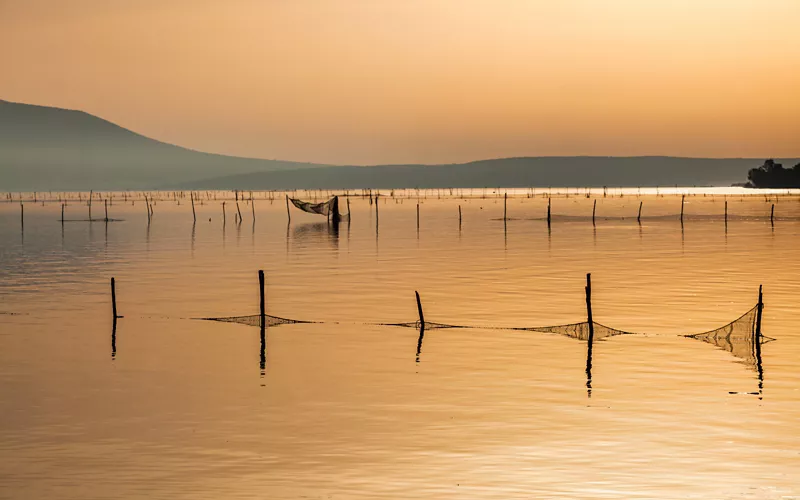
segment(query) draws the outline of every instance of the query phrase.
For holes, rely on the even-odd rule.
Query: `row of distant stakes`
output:
[[[591,274],[587,274],[585,290],[586,304],[586,320],[572,324],[549,326],[496,327],[491,326],[439,323],[426,320],[419,292],[415,292],[418,317],[417,321],[396,323],[356,323],[362,325],[412,328],[419,331],[416,348],[416,363],[420,362],[424,338],[426,330],[456,329],[507,330],[561,335],[587,342],[587,349],[585,370],[587,395],[591,398],[592,380],[592,354],[595,341],[618,335],[634,335],[638,333],[614,329],[594,321],[592,310],[592,289]],[[761,351],[762,345],[775,339],[763,335],[761,329],[763,305],[762,287],[760,285],[757,304],[738,318],[719,328],[705,332],[680,335],[684,337],[704,341],[731,353],[742,363],[755,371],[758,379],[758,392],[731,392],[731,394],[749,394],[763,397],[763,371]],[[193,318],[199,320],[233,323],[259,328],[261,341],[260,362],[261,377],[265,376],[266,358],[266,329],[282,325],[303,324],[323,324],[323,321],[292,319],[266,314],[265,277],[263,270],[258,270],[259,292],[259,313],[240,316]],[[115,278],[111,277],[112,321],[112,359],[116,358],[116,339],[117,321],[122,318],[117,309]]]
[[[186,198],[186,192],[182,191],[132,194],[127,192],[117,193],[96,193],[92,191],[84,200],[83,193],[60,194],[46,193],[30,193],[25,200],[20,193],[15,201],[11,193],[6,193],[6,202],[18,201],[20,206],[20,224],[24,228],[24,201],[36,203],[57,202],[61,204],[61,223],[70,222],[117,222],[121,220],[110,218],[108,211],[114,200],[135,203],[137,199],[144,202],[149,225],[155,212],[154,207],[158,201],[173,201],[180,205],[180,200]],[[377,217],[379,199],[388,197],[398,200],[415,198],[411,190],[404,192],[404,196],[396,196],[393,190],[388,195],[370,190],[362,190],[352,193],[348,190],[339,195],[326,191],[310,192],[316,201],[319,195],[327,196],[330,200],[318,204],[324,204],[336,199],[338,204],[338,196],[346,197],[349,217],[349,202],[351,197],[368,198],[370,205],[375,205],[375,212]],[[233,201],[235,205],[234,220],[238,223],[242,222],[243,218],[239,202],[249,203],[254,223],[256,218],[254,192],[233,191],[233,199],[219,198],[221,202],[223,223],[227,220],[226,201]],[[508,221],[508,193],[494,192],[477,196],[472,192],[466,196],[450,189],[449,195],[466,199],[470,197],[485,198],[503,198],[503,214],[502,221]],[[74,202],[77,198],[78,203],[86,203],[88,210],[88,219],[67,219],[64,214],[70,201]],[[191,190],[188,195],[192,210],[193,222],[197,220],[195,205],[196,201],[202,205],[208,200],[218,200],[218,191],[203,191],[201,197]],[[765,195],[765,202],[771,202],[769,216],[747,216],[748,219],[768,219],[773,226],[775,219],[775,202],[780,199],[779,195]],[[548,227],[557,216],[552,214],[552,196],[548,191],[538,195],[548,199],[546,215],[537,220],[546,220]],[[654,219],[676,219],[683,223],[686,194],[681,194],[680,212],[674,215],[650,216]],[[590,216],[560,216],[568,220],[590,219],[594,225],[597,219],[597,200],[595,197]],[[104,218],[92,218],[92,201],[103,201]],[[724,211],[722,215],[712,215],[692,214],[697,216],[721,218],[727,224],[729,217],[727,196],[725,196]],[[287,217],[291,222],[290,200],[300,202],[296,198],[285,194]],[[263,200],[274,201],[277,191],[261,192]],[[643,201],[640,201],[636,215],[636,221],[640,224],[643,218]],[[417,191],[416,220],[418,229],[420,224],[420,195]],[[587,189],[583,194],[578,189],[573,196],[592,197]],[[462,221],[462,209],[458,205],[458,222],[460,228]],[[525,197],[534,199],[537,195],[532,189]],[[604,188],[603,197],[621,197],[625,195],[609,195]],[[438,190],[437,197],[442,198],[442,190]],[[568,192],[559,196],[570,198]],[[744,200],[745,194],[738,197]],[[445,189],[444,197],[448,195]]]

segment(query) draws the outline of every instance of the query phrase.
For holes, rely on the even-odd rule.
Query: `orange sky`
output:
[[[334,163],[448,162],[525,155],[641,155],[785,157],[800,155],[800,0],[317,0],[0,0],[0,99],[82,109],[149,136],[199,150],[258,157]]]

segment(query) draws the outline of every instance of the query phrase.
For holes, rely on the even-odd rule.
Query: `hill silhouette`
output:
[[[460,164],[438,165],[380,165],[363,167],[351,166],[334,166],[296,171],[291,170],[234,175],[181,184],[189,188],[264,189],[425,188],[472,187],[555,187],[582,186],[590,187],[613,186],[626,187],[649,186],[729,186],[743,181],[751,167],[762,162],[754,159],[719,159],[664,157],[529,157],[485,160]]]
[[[315,164],[234,157],[200,152],[176,146],[151,139],[85,112],[10,102],[0,100],[0,183],[4,190],[130,189],[153,188],[168,184],[186,182],[215,176],[322,166]]]
[[[748,170],[763,163],[762,159],[715,159],[654,156],[632,157],[528,157],[484,160],[460,164],[434,165],[412,165],[341,166],[235,157],[199,152],[151,139],[85,112],[0,101],[0,185],[4,191],[37,190],[139,189],[180,188],[286,189],[305,188],[392,188],[572,186],[710,186],[725,186],[746,180]],[[798,163],[799,159],[784,159],[789,164]]]

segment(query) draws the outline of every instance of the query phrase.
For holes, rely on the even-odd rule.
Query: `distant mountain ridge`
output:
[[[0,101],[0,185],[2,190],[133,189],[154,188],[161,185],[191,181],[216,176],[324,166],[316,164],[235,157],[199,152],[148,138],[105,120],[81,111]]]
[[[757,159],[716,159],[646,156],[642,157],[530,157],[484,160],[460,164],[436,165],[379,165],[366,167],[339,166],[234,175],[181,184],[181,187],[196,189],[317,189],[495,187],[596,187],[607,186],[624,187],[667,186],[728,186],[746,181],[748,169],[763,162]]]
[[[493,159],[457,164],[435,165],[402,165],[340,166],[235,157],[199,152],[151,139],[85,112],[0,101],[0,191],[45,190],[216,188],[250,189],[341,188],[391,188],[599,186],[709,186],[723,186],[746,181],[748,170],[763,163],[763,159],[715,159],[654,156],[626,157],[532,157]],[[794,164],[799,159],[782,159],[785,163]]]

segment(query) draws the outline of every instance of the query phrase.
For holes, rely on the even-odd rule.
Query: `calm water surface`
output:
[[[379,216],[365,198],[351,199],[352,221],[335,231],[322,218],[294,210],[289,225],[282,194],[274,202],[257,193],[254,222],[250,202],[240,202],[244,223],[234,224],[235,202],[227,201],[224,226],[220,199],[203,192],[194,227],[189,201],[157,200],[149,227],[143,201],[123,203],[118,192],[110,208],[114,222],[59,222],[60,204],[26,202],[23,231],[17,202],[0,205],[0,498],[269,498],[273,499],[656,498],[800,498],[800,307],[800,197],[729,196],[727,229],[723,218],[725,198],[697,191],[686,199],[684,225],[679,222],[680,195],[574,195],[553,197],[553,223],[548,231],[545,198],[521,191],[507,201],[510,220],[504,225],[501,197],[439,198],[437,192],[422,193],[419,230],[416,226],[416,198],[380,198]],[[414,290],[419,291],[428,321],[488,327],[553,325],[585,321],[584,274],[592,272],[594,321],[638,333],[595,342],[591,393],[586,389],[586,343],[560,335],[485,328],[427,331],[418,359],[416,330],[368,324],[417,320]],[[680,335],[706,331],[729,322],[754,306],[759,284],[764,284],[764,333],[778,340],[763,345],[763,390],[754,369],[724,350]],[[191,319],[258,313],[258,269],[266,270],[268,314],[323,323],[284,325],[266,330],[263,370],[259,328]],[[120,319],[113,342],[109,279],[116,276]],[[73,200],[67,206],[67,218],[86,218],[86,205]],[[646,219],[635,223],[640,200]],[[102,217],[102,203],[95,201],[93,215]],[[596,199],[598,216],[594,227],[590,215]],[[774,225],[767,217],[776,202]]]

